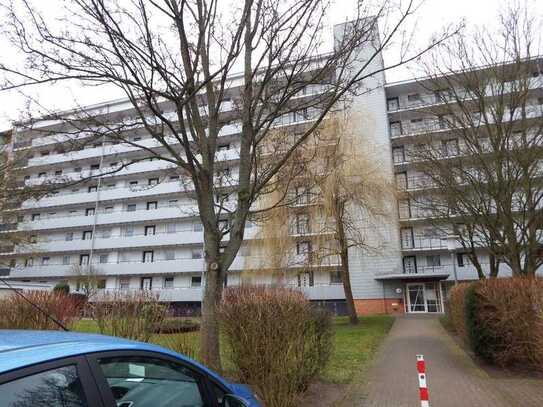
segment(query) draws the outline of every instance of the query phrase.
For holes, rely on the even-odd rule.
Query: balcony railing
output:
[[[443,249],[447,248],[447,243],[443,238],[437,237],[414,236],[412,240],[402,240],[401,246],[403,250],[414,250],[421,249],[419,250],[428,249]]]

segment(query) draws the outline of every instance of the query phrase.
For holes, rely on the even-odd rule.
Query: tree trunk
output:
[[[489,255],[490,274],[490,278],[496,278],[498,275],[499,271],[499,267],[500,261],[493,255]]]
[[[203,364],[216,372],[221,373],[220,347],[219,334],[219,322],[218,309],[221,301],[223,284],[222,283],[222,272],[220,264],[216,259],[206,260],[206,269],[207,267],[202,307],[202,318],[200,336],[201,345],[200,350],[200,357]]]
[[[359,322],[354,302],[350,280],[349,265],[348,255],[348,251],[346,249],[341,251],[341,264],[340,272],[345,295],[348,314],[350,323],[354,325],[358,324]]]

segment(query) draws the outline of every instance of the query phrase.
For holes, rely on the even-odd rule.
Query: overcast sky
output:
[[[491,26],[495,24],[496,16],[500,9],[511,0],[426,0],[418,12],[415,45],[421,47],[428,42],[431,35],[442,30],[445,25],[456,23],[463,19],[470,25],[482,25]],[[83,89],[77,91],[77,96],[73,96],[75,91],[52,85],[40,90],[39,99],[43,105],[66,109],[70,107],[76,97],[79,104],[92,104],[102,102],[119,96],[120,95],[101,89]],[[24,109],[24,98],[14,92],[0,92],[0,130],[9,128],[12,121],[18,119]],[[337,6],[333,9],[330,19],[332,23],[339,23],[353,17],[354,4],[357,0],[337,0]],[[410,78],[417,73],[416,66],[387,73],[387,81],[393,81]],[[13,49],[0,39],[1,59],[7,60],[16,57]],[[543,0],[529,0],[534,14],[543,15]],[[394,59],[394,48],[385,55],[385,63]]]

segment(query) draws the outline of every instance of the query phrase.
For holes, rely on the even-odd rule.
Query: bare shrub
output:
[[[28,301],[21,296],[14,293],[7,297],[0,300],[0,328],[5,329],[24,329],[47,330],[55,330],[62,329],[48,315],[56,320],[65,326],[69,325],[79,314],[81,305],[81,301],[77,296],[68,295],[61,291],[26,291],[22,293]],[[31,305],[30,301],[44,311],[40,312],[37,308]]]
[[[450,289],[447,300],[446,309],[447,315],[455,332],[463,341],[468,342],[467,332],[465,322],[465,300],[466,290],[470,285],[468,282],[456,285]]]
[[[97,322],[100,333],[140,341],[148,342],[151,337],[157,328],[163,322],[167,308],[164,304],[159,303],[157,295],[143,291],[125,293],[115,292],[105,294],[97,301],[89,304],[91,318]]]
[[[543,356],[541,345],[541,338],[543,334],[541,323],[542,316],[543,280],[534,278],[520,278],[494,279],[478,283],[475,287],[475,315],[474,328],[478,334],[484,341],[479,347],[483,352],[477,352],[490,361],[502,366],[521,366],[539,368],[543,368]]]
[[[329,358],[332,348],[332,328],[330,315],[315,309],[299,291],[281,288],[243,286],[238,288],[229,288],[225,293],[221,306],[221,325],[231,352],[231,359],[240,376],[240,380],[251,385],[268,407],[287,407],[295,405],[300,395],[304,391],[311,380],[322,370]]]

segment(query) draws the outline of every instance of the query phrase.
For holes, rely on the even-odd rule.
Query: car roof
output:
[[[196,366],[224,385],[230,385],[224,379],[192,359],[158,346],[146,343],[138,342],[116,337],[102,335],[73,332],[50,331],[14,330],[0,330],[0,374],[13,370],[66,357],[98,352],[127,350],[150,351],[169,355]]]

